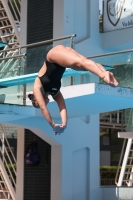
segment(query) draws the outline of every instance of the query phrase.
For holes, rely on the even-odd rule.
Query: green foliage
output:
[[[10,176],[9,169],[11,173],[15,180],[16,180],[16,176],[13,169],[13,166],[16,171],[16,164],[10,165],[12,164],[7,164],[9,165],[4,165],[8,175]]]
[[[101,165],[100,170],[101,179],[115,179],[116,173],[118,167],[116,166],[102,166]]]
[[[16,164],[11,164],[13,165],[9,164],[7,165],[5,165],[5,169],[8,170],[8,167],[12,172],[14,166],[15,170],[16,168]],[[12,166],[13,166],[13,167],[12,168]]]
[[[116,174],[118,167],[116,166],[102,166],[101,165],[100,170],[101,179],[114,179],[115,181]],[[131,170],[131,167],[127,167],[126,170]],[[121,167],[120,168],[121,170]],[[119,171],[120,173],[120,170]]]

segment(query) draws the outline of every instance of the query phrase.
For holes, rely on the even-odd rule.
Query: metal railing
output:
[[[87,56],[88,59],[93,58],[101,57],[106,56],[115,55],[123,53],[133,52],[133,49],[128,49],[130,50],[125,50],[116,52],[112,52],[108,53],[95,55],[91,56]]]
[[[115,180],[113,179],[101,179],[101,186],[115,186]]]
[[[7,49],[10,46],[12,47],[12,45],[15,46],[15,45],[19,45],[20,37],[20,33],[19,35],[20,29],[19,31],[20,27],[20,0],[1,0],[1,6],[4,7],[5,11],[5,14],[3,11],[3,17],[8,17],[8,20],[5,20],[7,27],[5,27],[5,23],[2,24],[6,31],[7,29],[8,31],[2,33],[1,36],[2,41],[8,43],[9,45],[9,46],[4,47]],[[9,29],[8,27],[9,25]],[[6,36],[5,34],[6,32]]]
[[[1,58],[0,59],[0,65],[1,65],[0,69],[0,74],[1,78],[4,78],[4,72],[7,71],[9,72],[6,74],[5,75],[6,78],[15,76],[24,75],[27,73],[31,73],[27,71],[26,63],[29,66],[26,62],[28,53],[26,52],[32,50],[33,47],[37,48],[33,50],[35,50],[35,56],[37,51],[37,49],[44,46],[46,49],[47,47],[51,49],[52,47],[63,43],[63,45],[72,47],[73,49],[74,45],[74,37],[77,35],[74,34],[67,36],[53,39],[39,42],[31,44],[26,45],[21,47],[17,47],[0,51]],[[26,85],[23,85],[22,94],[23,92],[23,99],[22,101],[25,106],[26,98]],[[15,64],[13,69],[13,58],[15,63],[15,59],[18,59],[18,69],[16,65]],[[5,93],[6,93],[6,91],[2,91]],[[12,66],[11,70],[10,67],[10,66]],[[39,54],[37,57],[40,56]],[[13,73],[11,72],[12,70],[13,72]],[[13,56],[12,54],[13,51]],[[32,60],[32,57],[31,58]],[[44,63],[44,60],[43,61]],[[18,70],[18,73],[17,71]],[[18,89],[19,91],[19,88]]]
[[[6,137],[6,135],[2,126],[3,125],[0,125],[1,131],[2,129],[2,134],[0,138],[1,144],[0,153],[0,157],[4,165],[10,180],[12,185],[15,190],[16,186],[16,159],[12,150]]]
[[[58,41],[70,38],[70,47],[74,48],[72,47],[74,47],[74,42],[73,38],[77,35],[75,34],[73,34],[68,36],[52,39],[48,40],[35,43],[29,44],[21,47],[11,48],[13,49],[8,49],[0,51],[0,54],[13,51],[16,50],[18,50],[18,55],[22,54],[21,53],[21,50],[24,49],[32,47],[35,47],[41,45],[47,44],[49,43]],[[124,53],[133,52],[133,49],[129,49],[129,50],[120,51],[116,52],[112,52],[108,53],[95,55],[89,56],[87,56],[87,59],[93,58],[97,58],[107,56],[119,54]],[[6,53],[4,56],[5,58]]]
[[[131,167],[126,167],[126,163],[127,165],[132,165],[133,163],[133,153],[131,149],[132,149],[133,149],[133,144],[131,139],[124,139],[122,148],[120,157],[119,161],[116,175],[115,180],[115,184],[119,186],[119,185],[121,181],[123,186],[124,185],[128,185],[130,176],[131,174]],[[132,115],[133,117],[132,109],[128,109],[124,111],[125,115],[125,120],[126,126],[125,130],[122,130],[122,132],[125,131],[131,131],[132,133]],[[122,178],[120,177],[122,177],[127,181],[123,182],[122,182]],[[125,155],[127,155],[130,157],[128,158],[129,157],[126,158]],[[129,152],[125,152],[127,151],[129,150]],[[123,172],[123,174],[121,173]],[[125,133],[126,135],[126,132]],[[131,153],[130,151],[131,150]],[[126,159],[126,162],[125,161]],[[122,169],[122,172],[121,171]]]
[[[0,199],[7,199],[12,200],[12,197],[8,189],[7,185],[3,176],[1,172],[0,173]]]
[[[12,59],[17,58],[25,58],[25,55],[22,54],[18,54],[20,55],[6,57],[4,58],[0,58],[0,61]]]
[[[8,0],[8,4],[9,6],[15,21],[20,22],[20,2],[21,4],[20,0]]]
[[[19,58],[17,59],[22,58],[25,60],[24,64],[23,68],[24,66],[24,76],[26,73],[26,68],[25,70],[26,64],[26,52],[27,48],[36,47],[38,46],[47,44],[52,43],[63,40],[70,39],[70,47],[72,47],[73,49],[74,43],[73,39],[76,35],[74,33],[73,35],[62,37],[54,39],[44,41],[31,44],[26,45],[21,47],[11,48],[13,49],[8,49],[0,51],[0,58],[1,56],[0,60],[1,64],[6,60],[9,60],[8,65],[9,65],[12,60],[12,59],[16,58],[14,59]],[[4,71],[4,69],[1,70]]]
[[[33,47],[45,44],[48,44],[49,43],[58,41],[70,38],[70,47],[74,48],[72,47],[74,47],[74,43],[73,38],[76,37],[76,34],[73,34],[68,36],[52,39],[48,40],[35,43],[29,44],[21,47],[11,48],[13,49],[8,49],[0,51],[0,53],[1,53],[17,50],[18,48],[19,52],[21,52],[21,49]],[[112,52],[108,53],[95,55],[85,57],[88,59],[93,58],[95,58],[107,56],[119,54],[124,53],[133,52],[133,49],[129,49],[129,50],[120,51],[116,52]]]
[[[127,139],[124,139],[122,149],[120,156],[120,157],[117,170],[115,179],[115,183],[117,186],[118,182],[119,177],[122,164],[124,156],[126,146],[127,142]]]
[[[77,35],[73,34],[68,36],[52,39],[48,40],[35,43],[30,44],[23,46],[10,49],[8,49],[0,51],[0,53],[9,52],[9,51],[20,50],[17,52],[21,53],[21,50],[24,49],[32,47],[36,47],[37,46],[46,44],[59,41],[67,39],[71,38],[70,39],[70,47],[74,48],[72,47],[74,47],[74,43],[73,38]]]
[[[118,129],[123,129],[121,130],[125,129],[126,126],[123,119],[124,114],[124,110],[118,110],[116,111],[108,112],[100,114],[100,127],[105,128],[103,127],[108,127],[108,128],[110,127]]]
[[[10,60],[9,61],[8,65],[9,64],[11,63],[9,62],[13,60],[11,59],[22,58],[26,61],[26,50],[27,48],[36,47],[38,46],[47,44],[52,43],[63,40],[70,39],[70,46],[73,47],[74,45],[74,43],[73,38],[77,35],[73,34],[73,35],[62,37],[54,39],[44,41],[31,44],[26,45],[21,47],[11,48],[13,49],[8,49],[0,51],[0,55],[1,55],[0,61],[1,63],[6,60]],[[24,75],[26,71],[26,70],[25,68],[24,71]],[[26,65],[26,63],[24,63],[24,68]],[[4,70],[3,68],[2,73]]]

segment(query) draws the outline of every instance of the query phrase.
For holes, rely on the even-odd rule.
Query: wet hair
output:
[[[35,94],[28,94],[28,98],[31,100],[32,104],[35,108],[39,108],[40,107],[36,105],[35,100],[36,102],[34,95]]]

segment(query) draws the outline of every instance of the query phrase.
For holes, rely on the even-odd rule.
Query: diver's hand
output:
[[[59,135],[64,132],[64,131],[66,127],[65,125],[59,124],[55,124],[53,128],[53,131],[55,135]]]

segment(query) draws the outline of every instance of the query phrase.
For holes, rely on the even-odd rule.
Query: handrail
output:
[[[12,56],[8,57],[0,58],[0,61],[4,60],[8,60],[14,58],[24,58],[25,55],[21,54],[20,55]]]
[[[92,56],[87,56],[88,60],[90,58],[94,58],[99,57],[112,55],[124,53],[131,52],[133,52],[133,49],[129,49],[131,50],[126,50],[122,51],[114,52],[103,54],[96,55]]]
[[[15,3],[13,7],[12,1],[8,0],[10,1],[1,0],[2,3],[6,13],[9,19],[10,23],[11,24],[16,36],[18,41],[20,41],[20,38],[18,29],[15,21],[16,19],[15,20],[16,11],[14,9]],[[14,0],[13,1],[14,3]]]
[[[72,35],[63,37],[49,40],[44,41],[30,44],[20,47],[21,49],[24,48],[35,46],[37,46],[41,44],[46,44],[52,42],[61,40],[75,37],[77,35],[75,34]]]
[[[5,135],[4,130],[1,124],[0,126],[4,134],[5,139],[7,143],[8,147],[9,148],[13,158],[16,164],[16,160],[14,155],[11,149],[8,141]]]
[[[37,46],[45,44],[56,41],[59,41],[64,39],[71,38],[73,39],[73,37],[76,37],[76,34],[72,34],[74,35],[71,35],[63,37],[52,39],[48,40],[35,43],[30,44],[20,47],[13,48],[11,49],[1,50],[0,53],[4,53],[5,52],[17,50],[17,49],[20,50],[24,48],[28,48]],[[122,53],[133,52],[133,49],[128,49],[130,50],[127,50],[115,52],[108,53],[104,54],[101,54],[90,56],[85,57],[88,59],[93,58],[102,57],[112,55],[120,54]],[[72,46],[72,41],[71,44]]]
[[[127,139],[124,139],[122,149],[120,156],[120,157],[117,170],[115,179],[115,183],[117,186],[118,182],[116,181],[118,181],[119,171],[121,166],[119,165],[121,165],[124,154],[124,151]]]
[[[45,44],[52,42],[59,41],[64,39],[76,37],[76,34],[73,34],[68,36],[52,39],[48,40],[35,43],[30,44],[20,47],[18,47],[10,49],[0,51],[0,53],[11,51],[18,49],[20,50],[24,48],[29,48],[31,47],[40,45]],[[130,50],[125,50],[116,52],[112,52],[104,54],[100,54],[91,56],[87,56],[87,59],[100,57],[105,56],[113,55],[118,54],[130,52],[133,52],[133,49],[128,49]]]
[[[118,184],[117,180],[118,180],[119,173],[120,167],[121,169],[122,160],[124,156],[124,152],[126,144],[127,139],[124,139],[122,148],[119,161],[117,170],[115,180],[115,184],[117,185]],[[122,132],[124,129],[124,125],[123,127],[124,123],[124,110],[120,111],[122,112]]]
[[[17,13],[18,12],[20,18],[20,12],[16,3],[16,1],[14,1],[12,2],[11,0],[9,0],[10,5],[13,11],[12,13],[15,15],[17,21],[19,21],[20,20],[17,15]],[[15,8],[16,10],[17,8],[17,12],[16,12]],[[13,3],[13,2],[14,2],[14,6]]]
[[[10,162],[11,167],[12,165],[13,172],[16,178],[16,170],[14,166],[13,161],[16,165],[16,159],[14,155],[7,139],[3,128],[1,124],[0,127],[2,130],[3,134],[2,138],[0,138],[2,145],[2,149],[1,147],[0,153],[2,154],[2,158],[1,159],[4,165],[5,164],[7,166],[8,174],[9,172],[11,182],[15,185],[14,186],[16,185],[16,181],[15,178],[14,178],[12,173],[8,165]],[[10,156],[7,150],[7,147],[8,147],[11,154]],[[6,157],[6,155],[8,159],[8,163]],[[10,158],[12,155],[12,159]],[[7,146],[6,148],[5,143]]]
[[[36,46],[49,43],[52,42],[59,41],[65,39],[76,37],[76,34],[72,34],[74,35],[71,35],[63,37],[52,39],[48,40],[35,43],[30,44],[20,47],[18,47],[10,49],[0,51],[0,53],[11,51],[18,49],[23,49],[24,48]]]
[[[3,191],[4,198],[7,199],[7,194],[6,196],[5,188],[7,190],[8,189],[6,184],[5,183],[4,178],[1,172],[0,175],[0,179],[2,180],[3,184],[0,182],[0,187]]]
[[[15,180],[13,177],[12,173],[10,169],[6,160],[5,158],[4,163],[6,164],[10,177],[13,184],[16,185]],[[15,175],[16,175],[16,174],[15,173]]]

